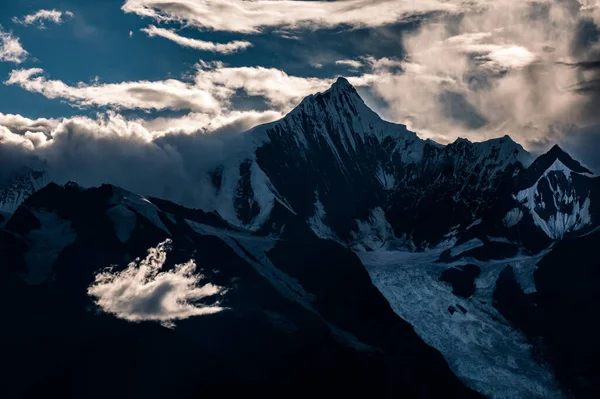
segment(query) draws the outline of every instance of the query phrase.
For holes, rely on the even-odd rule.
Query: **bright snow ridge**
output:
[[[563,164],[560,160],[556,159],[553,164],[549,167],[533,186],[521,191],[516,194],[515,198],[527,208],[532,216],[536,225],[540,227],[548,237],[555,239],[559,239],[569,232],[579,230],[591,223],[590,204],[590,198],[583,199],[576,197],[574,190],[569,187],[554,187],[549,178],[550,173],[562,173],[570,184],[572,181],[572,174],[576,173]],[[552,199],[557,210],[555,214],[551,215],[545,220],[538,212],[537,208],[545,209],[546,205],[543,201],[548,199],[543,197],[539,189],[539,183],[545,179],[552,192]],[[510,227],[520,220],[516,211],[511,214],[507,214],[505,218],[505,224]],[[564,213],[559,210],[564,204],[572,204],[572,213]]]

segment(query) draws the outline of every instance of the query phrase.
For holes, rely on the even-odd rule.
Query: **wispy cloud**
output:
[[[185,37],[180,35],[174,30],[159,28],[153,25],[151,25],[140,30],[151,37],[157,36],[165,38],[174,42],[182,46],[204,51],[207,51],[224,54],[229,54],[246,49],[253,45],[247,41],[234,41],[222,44]]]
[[[45,23],[49,22],[57,24],[62,24],[66,19],[70,19],[74,17],[74,14],[70,11],[60,11],[53,9],[51,10],[41,9],[36,12],[32,14],[25,16],[21,18],[13,17],[13,22],[18,24],[25,25],[34,25],[41,29],[45,28]]]
[[[186,109],[204,112],[217,112],[220,107],[219,102],[207,91],[181,81],[173,79],[161,81],[141,81],[106,84],[95,83],[90,85],[81,83],[76,86],[70,86],[59,80],[50,80],[41,75],[44,71],[38,68],[13,70],[5,84],[10,85],[18,85],[31,92],[39,93],[50,99],[62,99],[78,107],[98,106],[119,109],[139,109],[143,110]]]
[[[345,59],[343,60],[338,60],[334,62],[336,63],[334,64],[348,67],[352,70],[355,71],[362,67],[363,67],[363,63],[359,61],[355,60]]]
[[[12,34],[12,32],[8,32],[3,30],[2,26],[0,26],[0,62],[13,62],[18,64],[23,62],[27,57],[28,53],[22,46],[19,39]]]
[[[139,81],[101,84],[97,82],[92,84],[80,83],[73,87],[59,80],[50,80],[43,76],[44,71],[38,68],[13,70],[5,84],[10,85],[17,85],[31,92],[39,93],[50,99],[62,99],[77,107],[101,106],[115,109],[168,110],[188,110],[215,115],[222,113],[229,108],[230,99],[240,90],[251,96],[262,97],[275,111],[286,111],[295,105],[305,96],[327,88],[333,80],[291,76],[278,69],[258,67],[228,67],[220,63],[207,63],[201,62],[196,67],[192,82],[185,82],[174,79],[159,81]]]
[[[167,258],[167,254],[170,249],[171,241],[167,240],[149,249],[146,259],[133,261],[126,269],[120,272],[114,272],[110,270],[97,274],[94,282],[88,289],[88,294],[96,299],[96,304],[103,310],[125,320],[137,322],[142,321],[158,321],[169,327],[174,326],[173,321],[186,319],[191,317],[217,313],[223,310],[218,301],[213,301],[212,305],[202,305],[197,301],[223,293],[223,288],[214,285],[209,283],[202,285],[203,276],[197,273],[194,259],[176,266],[171,270],[162,270]]]
[[[141,16],[150,17],[158,21],[173,21],[182,22],[199,28],[234,32],[255,33],[264,28],[275,27],[295,28],[300,27],[316,28],[346,25],[354,27],[372,27],[393,23],[417,15],[434,11],[459,11],[461,2],[452,2],[432,0],[413,1],[409,0],[351,0],[329,1],[302,1],[282,0],[278,1],[262,0],[251,1],[237,0],[127,0],[121,8],[126,12],[136,13]]]

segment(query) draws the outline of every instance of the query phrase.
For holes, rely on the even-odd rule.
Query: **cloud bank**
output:
[[[351,0],[329,1],[303,1],[281,0],[277,1],[263,0],[248,1],[240,0],[127,0],[122,7],[123,11],[154,19],[160,22],[179,22],[202,29],[247,33],[256,33],[265,28],[283,27],[288,28],[328,28],[340,26],[361,27],[374,27],[393,23],[426,13],[436,11],[454,12],[459,10],[460,1],[449,1],[427,0],[418,1],[406,0]]]
[[[568,0],[546,2],[522,2],[510,1],[491,4],[458,17],[443,15],[425,21],[415,33],[403,35],[402,43],[407,55],[397,62],[401,70],[396,71],[380,62],[371,62],[371,70],[364,75],[349,79],[353,84],[368,87],[386,104],[386,118],[407,124],[421,135],[445,143],[462,136],[478,141],[508,134],[531,150],[551,145],[548,139],[560,142],[569,134],[571,125],[589,126],[600,123],[597,106],[600,102],[600,66],[600,31],[597,8],[590,9],[583,6],[583,1]]]
[[[142,260],[138,259],[128,265],[126,269],[120,272],[107,271],[97,274],[94,282],[88,289],[88,295],[94,298],[97,305],[104,311],[112,314],[119,318],[134,322],[147,321],[158,321],[167,326],[173,326],[173,321],[186,319],[191,317],[217,313],[223,310],[217,300],[210,305],[201,305],[198,301],[209,297],[213,297],[224,292],[223,288],[215,286],[209,283],[201,285],[203,277],[196,273],[196,264],[193,260],[177,265],[171,270],[162,270],[167,258],[167,254],[170,249],[171,241],[167,240],[149,249],[147,257]]]

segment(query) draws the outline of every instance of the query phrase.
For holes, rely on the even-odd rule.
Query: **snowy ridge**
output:
[[[155,226],[170,235],[169,231],[160,218],[159,214],[160,210],[146,198],[138,194],[133,193],[114,186],[112,186],[113,196],[109,203],[122,207],[109,213],[109,216],[115,224],[115,228],[121,240],[128,240],[130,234],[133,229],[131,225],[131,216],[127,214],[123,206],[127,207],[141,215],[150,221]],[[123,216],[123,212],[128,216],[123,219],[115,216]]]
[[[27,272],[23,275],[23,279],[27,284],[36,285],[46,282],[52,277],[54,264],[61,252],[75,241],[77,235],[70,222],[62,220],[54,212],[40,211],[30,209],[31,213],[39,220],[41,227],[28,233],[27,238],[30,244],[30,249],[26,254],[25,259],[27,266]]]
[[[557,159],[553,163],[532,186],[517,193],[515,197],[529,212],[538,226],[552,239],[562,239],[565,234],[582,229],[591,223],[590,207],[591,202],[589,197],[581,198],[572,184],[572,174],[577,174]]]
[[[310,143],[322,138],[339,161],[340,167],[344,167],[341,152],[351,155],[359,151],[358,142],[365,144],[370,138],[374,138],[381,145],[387,137],[394,141],[395,151],[401,155],[403,162],[418,162],[422,157],[425,141],[420,139],[415,133],[407,130],[406,126],[384,121],[366,105],[356,91],[345,78],[339,78],[337,82],[327,91],[306,97],[300,104],[281,120],[258,127],[249,132],[255,145],[259,146],[270,140],[268,136],[274,132],[291,136],[299,148],[305,151],[309,150]],[[309,115],[313,124],[310,128],[305,125],[303,120],[305,115]]]

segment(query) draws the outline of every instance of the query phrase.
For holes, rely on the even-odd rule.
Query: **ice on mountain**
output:
[[[159,209],[147,199],[140,195],[113,186],[113,196],[110,201],[110,204],[116,205],[123,204],[127,206],[147,219],[155,226],[170,235],[169,231],[160,218],[159,213]]]
[[[450,254],[452,257],[456,257],[465,252],[479,247],[481,247],[485,244],[480,240],[481,239],[475,238],[464,243],[453,247],[450,251]]]
[[[271,190],[272,184],[269,178],[259,166],[256,161],[253,161],[251,165],[251,184],[253,192],[254,201],[258,204],[260,210],[258,215],[253,220],[251,224],[247,227],[251,230],[257,230],[267,221],[274,206],[275,196]]]
[[[381,168],[381,164],[377,170],[377,172],[376,176],[379,181],[384,189],[386,190],[390,190],[394,189],[396,184],[395,179],[393,175],[384,171],[383,166]]]
[[[509,325],[491,304],[496,281],[501,270],[509,263],[517,270],[517,280],[524,286],[527,293],[531,291],[535,266],[542,255],[534,257],[519,257],[512,259],[484,262],[468,260],[482,269],[482,274],[476,281],[477,290],[469,300],[453,295],[451,286],[438,281],[440,273],[448,267],[457,266],[464,263],[441,264],[436,262],[443,249],[439,248],[423,252],[404,252],[382,249],[371,252],[357,252],[370,275],[373,282],[386,298],[396,313],[411,324],[425,342],[440,351],[455,374],[468,386],[491,398],[561,398],[561,393],[549,368],[530,357],[531,347],[524,335]],[[448,307],[459,305],[466,309],[468,313],[457,312],[453,315],[448,314]],[[456,252],[463,252],[479,243],[474,241],[461,246]]]
[[[106,211],[106,214],[113,224],[118,239],[123,243],[129,241],[131,234],[135,228],[137,223],[137,217],[135,213],[131,211],[128,207],[122,204],[114,205]]]
[[[476,220],[468,226],[467,226],[466,230],[468,230],[476,226],[481,224],[483,220],[483,219],[480,218]]]
[[[513,227],[518,224],[521,220],[523,216],[523,213],[521,209],[517,208],[514,208],[509,211],[506,214],[503,219],[503,222],[505,226],[510,228]]]
[[[323,205],[319,199],[317,191],[315,193],[316,200],[314,204],[315,212],[313,216],[308,219],[308,223],[313,232],[321,239],[330,239],[336,241],[340,241],[330,227],[326,225],[324,221],[326,214],[325,209]]]
[[[77,235],[70,222],[62,220],[56,214],[52,212],[31,210],[32,214],[40,221],[41,227],[28,233],[26,238],[30,244],[30,250],[25,254],[25,259],[27,266],[27,271],[23,276],[24,281],[28,284],[37,285],[47,281],[53,276],[53,266],[61,252],[68,246],[74,243]]]
[[[520,191],[515,195],[515,199],[527,208],[532,216],[535,224],[549,237],[553,239],[561,239],[566,234],[570,232],[580,230],[591,223],[590,204],[590,198],[576,198],[575,193],[571,187],[561,187],[560,184],[554,186],[549,177],[551,173],[562,173],[570,185],[571,184],[573,171],[565,165],[557,158],[553,163],[531,187]],[[556,212],[544,218],[537,209],[544,210],[548,207],[545,201],[552,200]],[[542,180],[546,180],[548,187],[552,194],[552,198],[546,198],[542,195],[539,185]],[[566,213],[561,211],[561,205],[570,204],[571,213]]]
[[[359,251],[374,250],[378,249],[384,246],[388,240],[394,238],[393,230],[386,218],[383,209],[379,207],[372,210],[367,221],[356,220],[358,230],[351,232],[352,241],[350,245],[352,249]]]

